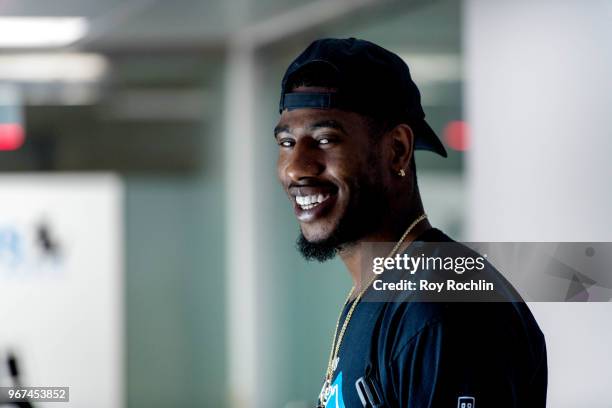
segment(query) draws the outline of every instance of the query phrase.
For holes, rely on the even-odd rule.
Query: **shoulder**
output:
[[[394,360],[407,351],[411,350],[413,345],[425,336],[431,341],[426,347],[439,347],[447,343],[475,344],[495,344],[500,352],[506,344],[511,349],[522,349],[535,357],[545,349],[544,336],[526,304],[521,302],[398,302],[385,304],[382,311],[380,321],[380,334],[378,338],[379,357],[384,361]]]
[[[474,298],[471,291],[468,295],[455,295],[446,291],[437,296],[420,297],[430,301],[418,301],[413,294],[407,291],[397,293],[391,302],[385,303],[380,313],[378,344],[381,358],[393,358],[423,334],[443,336],[450,341],[456,336],[462,341],[473,339],[481,339],[502,344],[513,341],[518,345],[532,346],[537,348],[544,344],[544,337],[528,307],[512,286],[493,265],[485,261],[485,269],[475,272],[466,272],[458,275],[454,272],[438,274],[434,271],[418,270],[411,278],[418,280],[444,281],[450,278],[458,280],[483,279],[494,284],[495,290],[490,293],[478,294]],[[406,252],[413,256],[421,251],[435,257],[479,257],[478,253],[465,245],[455,241],[438,229],[432,228],[419,236]],[[393,281],[402,277],[392,273],[387,278]]]
[[[535,392],[534,398],[540,398],[546,392],[546,350],[543,336],[525,304],[501,303],[412,303],[386,308],[384,319],[398,323],[395,327],[391,324],[387,327],[389,336],[381,339],[377,355],[378,361],[375,372],[387,399],[393,402],[390,406],[420,406],[422,401],[432,401],[431,406],[448,406],[461,395],[474,395],[486,406],[523,406],[523,398]]]

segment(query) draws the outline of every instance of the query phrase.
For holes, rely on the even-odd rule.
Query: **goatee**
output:
[[[376,230],[381,224],[383,216],[388,210],[387,195],[385,189],[379,184],[369,180],[355,184],[351,190],[353,194],[348,206],[336,228],[329,237],[323,240],[311,242],[300,232],[296,242],[297,248],[306,260],[324,262],[333,258],[341,250],[354,244],[367,234]]]

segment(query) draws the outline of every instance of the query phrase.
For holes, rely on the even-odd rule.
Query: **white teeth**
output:
[[[319,195],[299,196],[295,197],[297,203],[302,209],[306,210],[311,209],[315,207],[321,203],[327,200],[330,196],[329,195],[317,194]]]

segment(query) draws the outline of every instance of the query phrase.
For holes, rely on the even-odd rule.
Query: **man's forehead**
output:
[[[335,129],[346,132],[352,121],[356,115],[352,113],[335,109],[322,109],[304,108],[290,111],[286,110],[282,113],[278,123],[275,129],[275,133],[281,131],[292,132],[296,132],[326,127]]]

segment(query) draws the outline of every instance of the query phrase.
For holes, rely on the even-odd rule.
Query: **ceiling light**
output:
[[[95,82],[102,78],[108,68],[108,61],[102,55],[87,53],[37,53],[29,54],[0,55],[0,81],[19,82]]]
[[[0,17],[0,48],[54,47],[69,45],[80,39],[86,34],[88,28],[87,19],[79,17]]]

